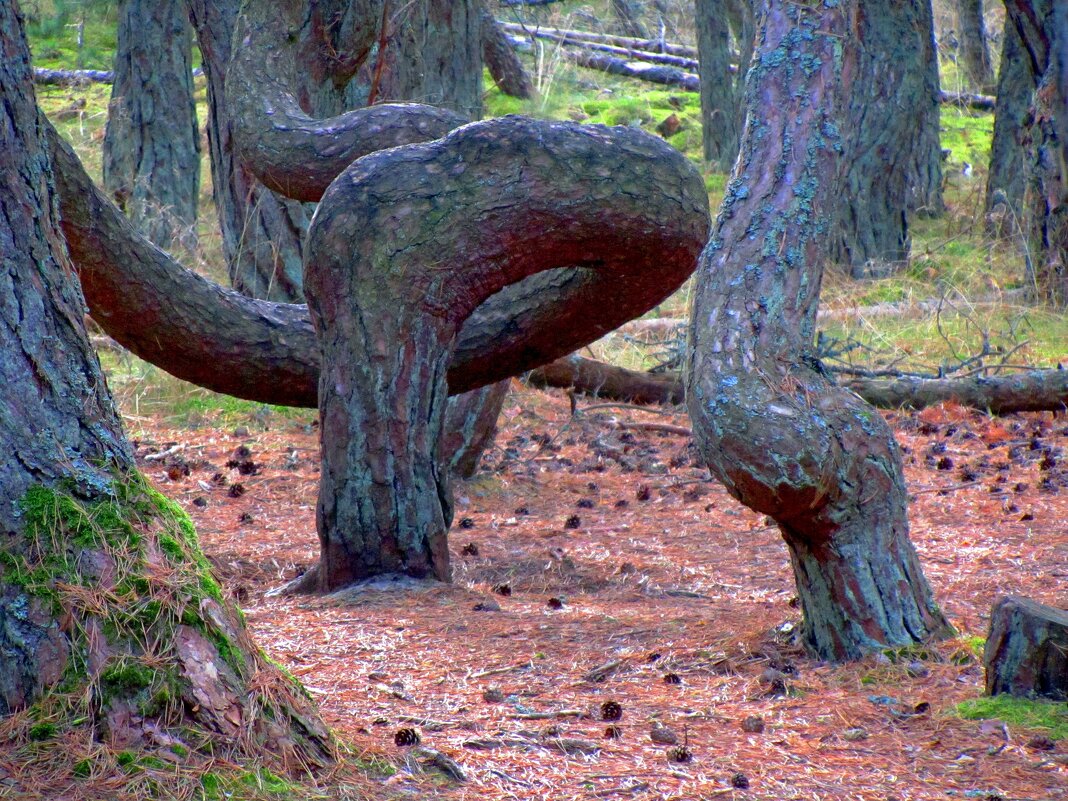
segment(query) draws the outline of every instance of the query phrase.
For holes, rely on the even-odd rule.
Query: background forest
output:
[[[957,634],[934,645],[889,649],[837,667],[813,658],[796,642],[802,616],[788,556],[774,520],[744,507],[708,476],[683,406],[639,404],[532,386],[572,384],[543,374],[509,381],[496,436],[474,474],[455,486],[451,585],[383,579],[318,599],[271,592],[317,563],[315,497],[320,475],[317,413],[242,400],[190,385],[139,359],[93,326],[89,327],[141,471],[191,517],[222,597],[237,604],[265,658],[302,683],[348,757],[339,767],[310,776],[232,763],[224,753],[191,766],[163,739],[152,752],[96,742],[45,717],[15,716],[3,724],[17,746],[0,751],[0,797],[272,799],[304,798],[943,799],[1054,799],[1068,797],[1068,711],[1063,703],[984,697],[982,654],[994,599],[1014,593],[1063,608],[1068,574],[1068,426],[1062,412],[1027,412],[994,416],[953,402],[882,413],[903,449],[912,537],[935,596]],[[1068,363],[1068,324],[1061,306],[1042,297],[1024,258],[1028,245],[1013,212],[988,204],[987,178],[993,132],[992,75],[975,76],[959,11],[971,3],[934,0],[940,86],[957,100],[939,106],[944,211],[921,210],[910,219],[911,253],[899,266],[856,278],[847,264],[825,269],[816,336],[820,357],[844,379],[925,376],[993,377]],[[728,190],[729,169],[705,159],[700,93],[580,67],[571,44],[522,34],[563,28],[698,46],[692,3],[681,0],[486,3],[515,45],[534,92],[527,100],[505,95],[485,72],[482,113],[636,127],[662,138],[700,169],[714,216]],[[114,67],[119,4],[110,0],[24,0],[22,10],[36,69],[109,71]],[[590,359],[667,380],[683,367],[694,278],[654,310],[580,351]],[[199,68],[193,80],[200,149],[196,222],[184,224],[172,208],[158,208],[166,250],[182,264],[226,286],[233,280],[215,206],[207,129],[208,80]],[[100,186],[107,180],[103,149],[111,85],[90,80],[36,85],[38,103]],[[984,19],[994,76],[1003,39],[1004,8],[988,1]]]

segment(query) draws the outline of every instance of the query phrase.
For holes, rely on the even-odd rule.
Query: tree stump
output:
[[[1060,609],[1017,596],[1005,596],[996,601],[992,614],[990,631],[985,648],[986,690],[988,695],[1006,694],[1029,697],[1039,696],[1056,700],[1068,700],[1068,610]]]

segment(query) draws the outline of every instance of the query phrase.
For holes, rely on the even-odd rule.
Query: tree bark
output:
[[[617,401],[641,404],[681,404],[685,398],[685,386],[678,372],[658,374],[630,370],[572,354],[532,370],[527,376],[528,382],[537,387],[555,387],[574,390],[580,393]]]
[[[488,298],[538,272],[582,264],[592,275],[589,294],[635,317],[671,293],[690,274],[707,230],[706,195],[699,174],[675,149],[639,131],[507,118],[469,125],[437,141],[380,152],[353,163],[322,197],[310,234],[304,286],[323,357],[319,388],[322,464],[317,523],[321,546],[320,568],[304,581],[305,589],[332,590],[371,575],[392,572],[449,578],[446,536],[452,514],[450,489],[436,457],[447,396],[447,372],[461,324]],[[575,308],[558,307],[550,337],[566,336],[568,320]]]
[[[958,26],[960,30],[960,53],[966,75],[973,90],[980,93],[990,93],[994,86],[994,73],[988,45],[982,0],[958,0],[957,5]]]
[[[25,38],[13,3],[0,5],[0,177],[0,375],[5,407],[0,419],[0,621],[0,712],[17,751],[7,789],[20,797],[68,795],[83,756],[70,743],[102,740],[113,749],[170,750],[178,772],[194,759],[222,753],[283,767],[319,766],[333,759],[333,744],[312,703],[253,646],[237,611],[223,599],[185,515],[140,479],[101,370],[82,325],[84,301],[68,265],[53,199],[48,154],[41,140],[46,124],[36,108]],[[25,794],[19,777],[32,775],[34,787]],[[65,735],[40,737],[41,725]],[[85,735],[66,736],[79,726]]]
[[[239,158],[234,145],[233,117],[226,101],[227,68],[231,55],[231,44],[240,0],[187,0],[202,57],[208,88],[208,138],[214,199],[222,232],[222,246],[232,285],[239,291],[251,297],[287,302],[301,302],[302,244],[308,216],[300,203],[279,197],[258,184],[248,165]]]
[[[528,74],[506,34],[489,11],[483,9],[481,13],[482,35],[482,53],[483,59],[495,83],[504,94],[521,99],[532,99],[537,95]]]
[[[510,381],[506,380],[470,392],[450,397],[447,409],[441,444],[441,459],[450,476],[463,479],[471,478],[476,472],[481,458],[496,436],[499,414],[508,393]]]
[[[907,503],[900,452],[883,418],[853,394],[835,386],[811,366],[810,352],[826,245],[824,215],[837,204],[844,170],[842,136],[852,98],[846,90],[865,66],[856,34],[857,0],[826,8],[772,0],[763,11],[746,92],[750,108],[741,150],[711,240],[701,256],[691,324],[687,398],[697,443],[712,472],[736,499],[776,520],[789,549],[804,615],[804,642],[820,657],[836,661],[857,658],[869,650],[913,644],[944,633],[950,628],[933,600],[908,534]]]
[[[998,599],[992,611],[990,629],[984,651],[984,661],[986,669],[986,691],[988,695],[1006,694],[1023,697],[1041,697],[1059,701],[1068,700],[1068,610],[1056,608],[1016,596],[1005,596]]]
[[[611,0],[611,7],[625,35],[635,38],[647,39],[648,35],[641,21],[641,9],[638,0]]]
[[[854,277],[882,275],[900,268],[907,262],[911,244],[909,217],[912,212],[941,213],[941,154],[939,142],[939,89],[930,0],[907,0],[893,3],[864,3],[858,19],[860,60],[850,96],[844,146],[849,165],[842,194],[843,201],[837,205],[838,226],[831,242],[832,259],[848,267]]]
[[[1040,297],[1058,308],[1068,307],[1068,10],[1063,3],[1047,3],[1034,0],[1010,0],[1006,5],[1007,14],[1016,28],[1038,79],[1033,96],[1027,137],[1028,187],[1025,193],[1024,226],[1028,247],[1025,256],[1029,273]]]
[[[1021,230],[1020,222],[1028,171],[1023,142],[1031,106],[1031,100],[1038,81],[1034,65],[1010,16],[1006,15],[997,85],[995,116],[985,203],[989,218],[988,230],[997,235],[1013,235]],[[1048,7],[1048,0],[1036,0],[1035,8]]]
[[[739,129],[738,102],[730,66],[730,32],[727,0],[695,0],[698,47],[700,58],[700,86],[703,152],[705,161],[724,171],[729,171],[737,154]]]
[[[191,248],[195,242],[200,169],[200,147],[193,91],[191,56],[191,32],[184,0],[124,0],[120,3],[114,78],[103,147],[103,178],[105,188],[151,241],[165,249],[177,240]]]

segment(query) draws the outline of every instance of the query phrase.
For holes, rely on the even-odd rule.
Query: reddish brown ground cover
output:
[[[566,397],[536,392],[514,384],[495,446],[477,479],[456,487],[456,517],[451,534],[455,581],[450,585],[386,582],[326,598],[265,596],[316,559],[314,524],[318,458],[313,419],[273,417],[246,430],[170,429],[142,420],[140,457],[183,445],[168,458],[141,462],[147,472],[194,516],[205,550],[246,612],[259,644],[305,683],[329,721],[371,768],[400,770],[381,779],[382,795],[475,799],[825,799],[1068,798],[1068,746],[1061,740],[1052,752],[1029,745],[1035,732],[956,717],[955,704],[981,694],[983,671],[970,637],[984,634],[995,597],[1016,592],[1053,605],[1068,605],[1068,420],[1043,413],[994,420],[956,407],[889,415],[906,453],[913,535],[935,593],[962,637],[925,649],[837,668],[808,659],[783,632],[799,622],[787,553],[774,526],[734,501],[696,465],[688,437],[673,432],[613,427],[613,421],[689,426],[683,413],[658,414],[583,401],[572,418]],[[453,783],[393,739],[403,727],[416,727],[425,745],[454,759],[468,775],[464,784]],[[656,722],[673,730],[693,760],[675,764],[649,735]],[[620,704],[619,739],[605,739],[604,702]],[[760,717],[762,732],[744,732],[742,721]]]

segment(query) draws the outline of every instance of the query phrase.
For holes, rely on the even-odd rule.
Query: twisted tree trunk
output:
[[[825,214],[837,204],[844,169],[842,132],[851,100],[846,89],[865,65],[854,32],[859,11],[856,0],[821,7],[771,0],[762,16],[746,94],[751,109],[742,146],[712,237],[701,258],[692,319],[687,399],[698,445],[714,475],[743,503],[775,519],[789,548],[803,613],[805,642],[815,653],[829,660],[853,659],[872,649],[911,644],[945,633],[949,626],[933,600],[908,534],[907,503],[900,452],[882,416],[854,395],[835,386],[812,366],[811,348],[826,242]]]
[[[521,99],[531,99],[537,95],[528,74],[518,56],[507,35],[488,10],[483,9],[481,13],[482,35],[482,50],[483,60],[497,86],[504,94]]]
[[[317,522],[321,546],[321,564],[302,581],[303,589],[331,590],[367,576],[389,572],[449,578],[446,534],[452,517],[451,492],[436,457],[448,390],[446,376],[461,325],[490,297],[536,273],[577,264],[589,268],[589,297],[614,297],[611,306],[635,317],[671,293],[690,273],[707,229],[707,199],[699,174],[680,154],[661,141],[637,131],[508,118],[467,126],[438,141],[384,151],[354,162],[323,196],[310,235],[305,281],[311,315],[324,356],[319,386],[322,466]],[[566,321],[583,302],[557,307],[553,328],[539,333],[553,339],[568,335]]]
[[[0,5],[0,147],[0,262],[0,383],[5,404],[0,419],[0,616],[0,709],[14,754],[6,790],[24,798],[67,796],[85,767],[74,743],[102,741],[111,748],[168,755],[176,772],[188,772],[221,753],[285,768],[307,768],[333,760],[332,742],[312,703],[252,645],[239,613],[224,599],[184,514],[140,478],[100,368],[82,325],[84,300],[70,272],[53,201],[48,153],[40,138],[46,124],[36,109],[25,39],[13,4]]]
[[[153,243],[167,249],[176,238],[191,247],[195,241],[200,169],[200,146],[193,92],[191,57],[191,32],[184,0],[125,0],[120,4],[113,86],[103,146],[103,185]]]

